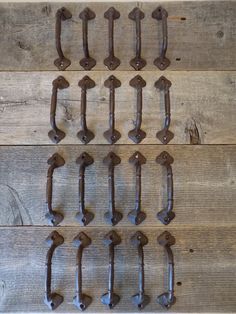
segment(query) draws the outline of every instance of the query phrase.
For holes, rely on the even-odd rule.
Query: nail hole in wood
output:
[[[177,284],[176,282],[177,286],[181,286],[182,284],[182,282],[177,282]]]

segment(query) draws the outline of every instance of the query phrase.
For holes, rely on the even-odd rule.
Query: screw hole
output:
[[[181,18],[179,19],[183,21],[187,19],[185,17],[181,17]]]
[[[181,286],[182,284],[182,282],[177,282],[177,284],[176,282],[177,286]]]
[[[192,253],[195,251],[193,249],[189,249],[189,252]]]
[[[181,61],[181,58],[176,58],[176,61]]]

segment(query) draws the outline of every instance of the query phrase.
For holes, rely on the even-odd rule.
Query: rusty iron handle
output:
[[[68,82],[63,76],[60,76],[52,82],[52,94],[51,99],[50,118],[50,124],[52,128],[48,133],[49,138],[55,143],[57,144],[58,143],[65,137],[65,133],[57,127],[55,119],[56,115],[57,99],[57,97],[58,89],[63,90],[61,89],[65,89],[69,87],[69,83]]]
[[[77,246],[76,267],[76,294],[73,300],[73,304],[80,310],[83,311],[91,304],[92,300],[92,298],[82,292],[82,256],[84,248],[88,247],[91,243],[91,240],[85,233],[81,232],[73,239],[73,243],[76,248]]]
[[[170,61],[167,57],[166,59],[166,55],[168,44],[168,37],[167,24],[167,20],[168,14],[166,10],[160,6],[159,7],[155,9],[152,13],[152,17],[157,20],[159,21],[160,19],[162,22],[162,26],[163,38],[160,56],[155,59],[154,61],[154,65],[156,65],[160,70],[164,70],[170,65]]]
[[[141,142],[146,136],[146,131],[145,133],[142,129],[141,131],[142,117],[142,88],[146,86],[146,83],[141,76],[137,75],[129,82],[130,86],[131,86],[137,90],[137,106],[136,117],[135,128],[128,133],[129,138],[132,140],[137,144]]]
[[[115,209],[115,195],[114,174],[114,167],[119,164],[120,164],[121,160],[119,156],[118,156],[113,152],[111,152],[104,158],[103,163],[108,166],[108,173],[109,193],[109,210],[104,215],[105,220],[108,224],[115,225],[121,220],[123,216],[120,212]]]
[[[139,289],[138,293],[132,296],[132,303],[140,309],[143,309],[150,301],[150,297],[147,295],[145,295],[144,284],[144,257],[143,246],[147,245],[148,241],[148,239],[142,232],[138,231],[131,237],[131,244],[137,248],[138,249],[139,267]]]
[[[59,9],[58,9],[56,13],[56,17],[55,34],[56,49],[58,54],[59,58],[58,58],[54,60],[54,64],[58,69],[62,71],[66,69],[71,63],[71,61],[64,56],[61,46],[61,22],[66,20],[71,19],[72,15],[69,10],[63,7]]]
[[[175,239],[169,232],[165,231],[157,238],[158,243],[163,247],[167,256],[168,272],[168,291],[162,294],[157,297],[157,301],[163,308],[168,309],[176,302],[176,298],[174,295],[174,262],[173,253],[171,249],[171,246],[175,244]]]
[[[104,14],[104,18],[108,19],[109,37],[109,55],[106,59],[105,57],[104,63],[108,68],[110,70],[114,70],[120,65],[120,61],[114,54],[114,21],[115,19],[119,19],[120,15],[119,11],[117,11],[114,7],[110,7]]]
[[[63,219],[63,215],[60,213],[52,209],[53,180],[53,176],[54,170],[55,169],[64,165],[65,163],[64,159],[57,153],[55,153],[49,158],[47,162],[49,166],[47,174],[46,196],[46,202],[47,212],[45,216],[47,219],[49,224],[53,226],[57,226]]]
[[[168,80],[163,76],[161,76],[154,84],[157,89],[164,92],[165,110],[165,118],[164,127],[161,131],[157,132],[156,136],[163,144],[167,144],[174,138],[174,134],[170,131],[169,130],[170,125],[171,121],[170,102],[170,95],[169,90],[171,86],[171,82]]]
[[[136,70],[140,70],[144,67],[146,66],[146,61],[141,56],[141,21],[145,16],[143,12],[137,7],[130,12],[128,16],[131,20],[135,21],[136,29],[136,55],[132,60],[131,58],[130,65]]]
[[[86,117],[87,96],[87,89],[90,89],[94,87],[95,86],[95,82],[89,77],[87,76],[85,76],[79,81],[78,86],[81,87],[81,129],[77,134],[77,136],[83,144],[86,144],[90,142],[94,137],[94,135],[92,131],[91,131],[87,128]]]
[[[121,239],[119,235],[114,231],[110,231],[110,232],[106,234],[103,241],[105,245],[109,247],[109,272],[108,289],[107,293],[103,294],[101,297],[101,302],[105,305],[106,305],[111,309],[115,307],[118,302],[119,304],[120,299],[119,295],[117,295],[114,291],[114,248],[115,246],[120,244],[121,243]]]
[[[136,192],[135,209],[130,212],[129,211],[128,218],[132,224],[138,225],[144,221],[146,217],[146,213],[141,210],[141,166],[146,163],[146,159],[140,152],[136,151],[129,159],[130,163],[134,164],[136,171]]]
[[[47,237],[46,242],[49,247],[46,258],[45,271],[45,290],[44,303],[48,306],[50,310],[54,310],[55,309],[63,302],[64,298],[60,295],[51,291],[51,284],[52,264],[52,259],[54,251],[56,248],[64,243],[64,238],[56,231],[54,231]]]
[[[92,157],[88,154],[88,153],[84,152],[77,158],[76,162],[79,166],[79,210],[77,214],[76,215],[76,219],[84,226],[88,225],[93,219],[94,218],[94,214],[85,209],[85,203],[84,199],[85,191],[85,184],[84,180],[85,168],[91,165],[94,161]]]
[[[119,140],[121,136],[120,132],[115,129],[115,89],[120,87],[121,86],[121,82],[114,76],[112,75],[104,82],[104,86],[108,88],[109,88],[110,92],[109,99],[109,128],[108,130],[104,132],[104,136],[110,144],[114,144],[115,143]]]
[[[168,152],[163,151],[158,157],[157,155],[156,162],[159,164],[165,167],[167,172],[167,204],[166,208],[165,208],[159,212],[158,211],[157,217],[163,224],[167,225],[174,219],[175,215],[173,211],[173,174],[171,165],[174,161],[174,158],[167,153]]]
[[[80,64],[84,69],[85,70],[91,70],[96,64],[96,60],[91,57],[90,57],[88,45],[88,21],[94,19],[96,16],[94,12],[92,10],[87,7],[79,14],[79,17],[82,21],[83,42],[84,58],[80,60]]]

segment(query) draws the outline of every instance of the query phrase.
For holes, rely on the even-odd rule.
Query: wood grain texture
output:
[[[168,30],[169,42],[167,55],[171,62],[170,70],[236,70],[236,58],[235,54],[236,44],[235,27],[236,3],[232,1],[206,1],[172,2],[160,3],[168,12]],[[139,6],[146,14],[142,22],[142,55],[147,61],[147,65],[144,70],[157,70],[152,61],[158,56],[162,40],[161,23],[157,23],[151,16],[152,11],[157,7],[157,3],[136,2],[136,3],[64,3],[73,15],[72,19],[63,25],[62,32],[62,45],[65,55],[73,62],[69,70],[83,70],[78,63],[83,56],[82,47],[82,24],[78,15],[88,5],[96,14],[96,19],[89,22],[89,47],[92,55],[97,61],[96,70],[105,70],[103,60],[107,56],[108,44],[108,24],[102,15],[113,4],[121,14],[121,18],[115,22],[115,52],[122,62],[119,70],[132,69],[128,62],[134,57],[135,49],[135,23],[128,18],[128,14],[135,6]],[[54,42],[55,14],[58,8],[63,7],[63,3],[1,3],[0,10],[1,24],[0,28],[1,38],[1,51],[0,70],[25,70],[57,70],[53,63],[57,55]]]
[[[235,247],[236,227],[232,225],[226,229],[221,227],[188,227],[182,228],[170,226],[169,230],[176,239],[176,243],[173,247],[175,263],[175,294],[178,300],[169,312],[234,312],[236,305],[235,295],[236,283],[235,273],[236,269],[236,251]],[[0,228],[0,248],[1,252],[0,267],[0,282],[3,288],[0,298],[0,311],[5,313],[10,312],[49,312],[43,302],[44,286],[44,266],[46,255],[48,249],[45,240],[53,228]],[[93,297],[93,302],[86,312],[110,312],[100,302],[100,296],[107,290],[108,270],[108,251],[102,242],[103,237],[110,230],[106,228],[85,228],[72,227],[68,228],[57,228],[58,232],[64,236],[65,240],[64,244],[56,250],[53,259],[53,289],[63,295],[65,299],[63,304],[55,312],[68,313],[73,313],[78,311],[71,302],[74,296],[75,264],[76,250],[72,244],[73,238],[82,230],[92,238],[92,244],[84,251],[83,260],[83,287],[85,292]],[[138,284],[138,267],[137,250],[130,245],[130,238],[137,228],[115,228],[123,240],[115,251],[115,290],[121,297],[121,301],[113,311],[127,313],[137,311],[131,302],[130,297],[137,292]],[[164,227],[156,228],[138,228],[145,233],[149,240],[148,245],[144,247],[145,265],[145,292],[152,298],[150,303],[143,312],[164,312],[156,302],[156,297],[167,289],[165,285],[167,266],[163,248],[157,244],[157,236],[164,232]],[[181,287],[176,283],[181,282]]]
[[[85,178],[86,187],[85,204],[95,215],[95,219],[91,222],[90,226],[105,226],[104,214],[108,209],[108,170],[102,161],[109,151],[113,150],[121,159],[121,164],[115,168],[116,208],[123,213],[123,218],[119,225],[124,226],[131,226],[126,216],[135,206],[135,169],[128,161],[129,157],[138,149],[147,159],[147,163],[142,167],[142,207],[148,218],[143,222],[143,226],[161,226],[161,223],[157,220],[156,215],[166,204],[166,171],[155,162],[156,157],[163,151],[164,147],[150,145],[138,146],[116,145],[115,147],[101,146],[69,146],[13,147],[1,146],[0,151],[0,182],[1,186],[0,209],[0,225],[48,225],[44,216],[46,212],[45,201],[46,188],[47,160],[53,153],[58,152],[65,160],[66,164],[62,167],[55,170],[54,175],[54,182],[53,205],[64,213],[64,219],[61,225],[79,225],[75,219],[75,215],[78,209],[78,166],[75,162],[77,157],[84,151],[88,152],[95,160],[94,164],[86,169]],[[174,157],[173,169],[174,181],[174,210],[177,216],[171,224],[178,225],[205,225],[221,223],[227,225],[236,220],[235,204],[236,200],[236,146],[207,146],[169,146],[164,149]]]
[[[48,132],[51,128],[49,123],[52,82],[59,74],[63,74],[70,84],[69,88],[59,91],[56,120],[59,128],[65,132],[66,136],[59,144],[77,144],[81,143],[76,135],[80,127],[80,89],[77,82],[87,73],[95,82],[96,86],[88,91],[87,100],[87,126],[94,132],[95,137],[91,144],[109,144],[102,134],[108,129],[109,102],[109,89],[104,86],[104,82],[109,76],[110,72],[70,72],[58,73],[50,72],[46,73],[36,72],[31,73],[3,72],[0,76],[0,145],[10,144],[14,145],[27,144],[53,144],[48,137]],[[170,129],[176,135],[170,144],[236,144],[236,130],[235,115],[236,101],[235,97],[236,87],[236,72],[174,72],[167,71],[164,76],[172,82],[170,90],[171,112],[172,119]],[[154,87],[154,83],[159,79],[161,73],[149,72],[140,73],[147,84],[143,91],[143,120],[142,127],[148,136],[141,142],[145,144],[162,144],[156,137],[156,133],[163,128],[165,114],[164,105],[164,95]],[[136,90],[129,85],[129,81],[138,73],[134,72],[113,72],[122,84],[120,88],[116,89],[116,127],[121,133],[121,139],[116,143],[121,144],[133,144],[127,133],[134,127],[136,107]]]

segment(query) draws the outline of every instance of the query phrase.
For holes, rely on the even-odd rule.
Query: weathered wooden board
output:
[[[173,247],[175,263],[175,294],[178,300],[169,312],[235,312],[236,304],[235,294],[236,284],[235,272],[236,246],[235,248],[236,226],[232,225],[227,228],[207,226],[208,228],[195,227],[191,226],[187,228],[177,228],[170,226],[169,230],[176,239],[176,243]],[[55,228],[25,228],[0,228],[0,249],[1,253],[0,266],[0,311],[5,313],[10,312],[49,312],[43,302],[44,290],[44,264],[48,248],[44,241],[49,234]],[[53,289],[63,295],[65,299],[63,304],[58,308],[57,312],[71,313],[78,311],[72,303],[74,293],[76,248],[72,245],[73,238],[83,229],[92,240],[92,244],[84,251],[83,260],[83,287],[85,292],[93,297],[93,302],[86,312],[110,312],[100,301],[100,296],[107,290],[108,276],[108,251],[101,241],[109,228],[85,228],[71,227],[69,228],[58,228],[58,232],[64,236],[65,240],[64,244],[56,250],[53,259]],[[144,247],[145,267],[145,292],[152,298],[150,303],[143,312],[164,312],[156,302],[156,297],[166,290],[165,282],[167,273],[167,266],[163,248],[157,244],[157,236],[164,231],[164,227],[156,228],[115,228],[122,239],[122,243],[116,247],[115,256],[115,291],[120,295],[121,301],[113,311],[126,313],[138,311],[131,303],[130,297],[138,291],[138,264],[137,251],[130,243],[130,238],[138,229],[145,233],[149,240],[148,245]]]
[[[128,18],[128,14],[137,4],[145,13],[145,17],[142,21],[142,54],[148,63],[144,70],[157,69],[153,64],[153,60],[159,55],[162,39],[161,22],[157,23],[151,16],[152,11],[156,8],[159,3],[138,2],[136,3],[36,3],[1,3],[0,8],[1,57],[0,64],[0,70],[57,70],[53,63],[57,56],[54,37],[55,19],[55,12],[64,5],[70,10],[73,15],[72,19],[63,24],[62,31],[62,47],[65,54],[72,62],[69,70],[82,70],[79,61],[83,57],[82,44],[82,24],[78,14],[88,5],[96,14],[96,19],[89,22],[89,46],[91,54],[97,61],[97,66],[93,69],[100,70],[106,69],[103,62],[108,53],[108,22],[103,16],[105,11],[113,4],[120,12],[121,18],[115,22],[115,52],[121,61],[120,70],[132,69],[128,62],[135,56],[135,23]],[[168,12],[168,33],[169,41],[167,56],[171,61],[170,70],[236,70],[236,37],[235,33],[236,23],[235,19],[236,11],[236,1],[208,1],[172,2],[160,3]]]
[[[126,216],[135,206],[135,171],[133,165],[128,162],[129,157],[138,149],[147,159],[147,163],[142,167],[142,206],[147,215],[147,219],[143,222],[144,226],[161,226],[161,223],[157,220],[156,215],[166,204],[166,171],[155,162],[156,157],[163,151],[164,147],[148,145],[140,146],[124,146],[116,145],[115,147],[101,146],[67,146],[15,147],[1,146],[0,151],[0,225],[47,225],[47,221],[44,216],[46,212],[45,201],[47,167],[47,160],[53,153],[58,152],[64,157],[66,164],[62,167],[55,170],[54,175],[54,182],[53,205],[64,213],[64,219],[61,225],[79,225],[75,219],[75,215],[78,209],[78,167],[75,162],[78,156],[84,151],[88,152],[95,160],[94,164],[86,170],[86,207],[96,215],[90,226],[106,226],[103,215],[108,209],[108,169],[102,162],[107,153],[112,150],[121,157],[121,164],[115,168],[116,204],[117,209],[123,213],[123,219],[119,224],[123,226],[131,226]],[[169,146],[164,148],[175,158],[173,165],[174,185],[174,208],[176,217],[172,224],[176,225],[195,224],[208,226],[209,223],[216,223],[229,224],[236,220],[235,204],[236,200],[236,146],[207,146]]]
[[[235,110],[236,106],[236,72],[173,72],[167,71],[164,76],[173,83],[170,89],[171,111],[172,118],[170,130],[176,135],[170,144],[187,144],[191,143],[206,144],[236,144],[236,136]],[[53,144],[48,137],[48,132],[51,128],[49,123],[52,82],[59,74],[54,72],[43,73],[39,72],[29,73],[10,72],[8,73],[0,73],[0,144],[11,144],[15,145],[24,144]],[[65,131],[66,136],[59,144],[77,144],[81,143],[77,137],[77,133],[80,128],[80,95],[81,91],[77,83],[86,74],[81,72],[67,72],[63,74],[70,84],[69,88],[59,91],[56,121],[59,128]],[[96,86],[88,91],[87,100],[87,119],[88,127],[94,132],[95,137],[91,144],[109,144],[102,134],[108,129],[109,101],[109,90],[104,86],[104,82],[109,76],[110,72],[85,72],[96,82]],[[164,103],[164,95],[154,87],[154,83],[159,79],[161,73],[147,72],[141,72],[142,77],[146,80],[147,84],[143,91],[143,120],[142,127],[148,136],[141,142],[145,144],[161,144],[155,133],[163,128],[165,114]],[[136,90],[129,86],[129,82],[138,72],[115,72],[116,77],[122,82],[121,88],[116,89],[116,127],[121,133],[121,139],[116,143],[121,144],[133,144],[132,140],[128,138],[128,133],[134,126],[136,107]]]

